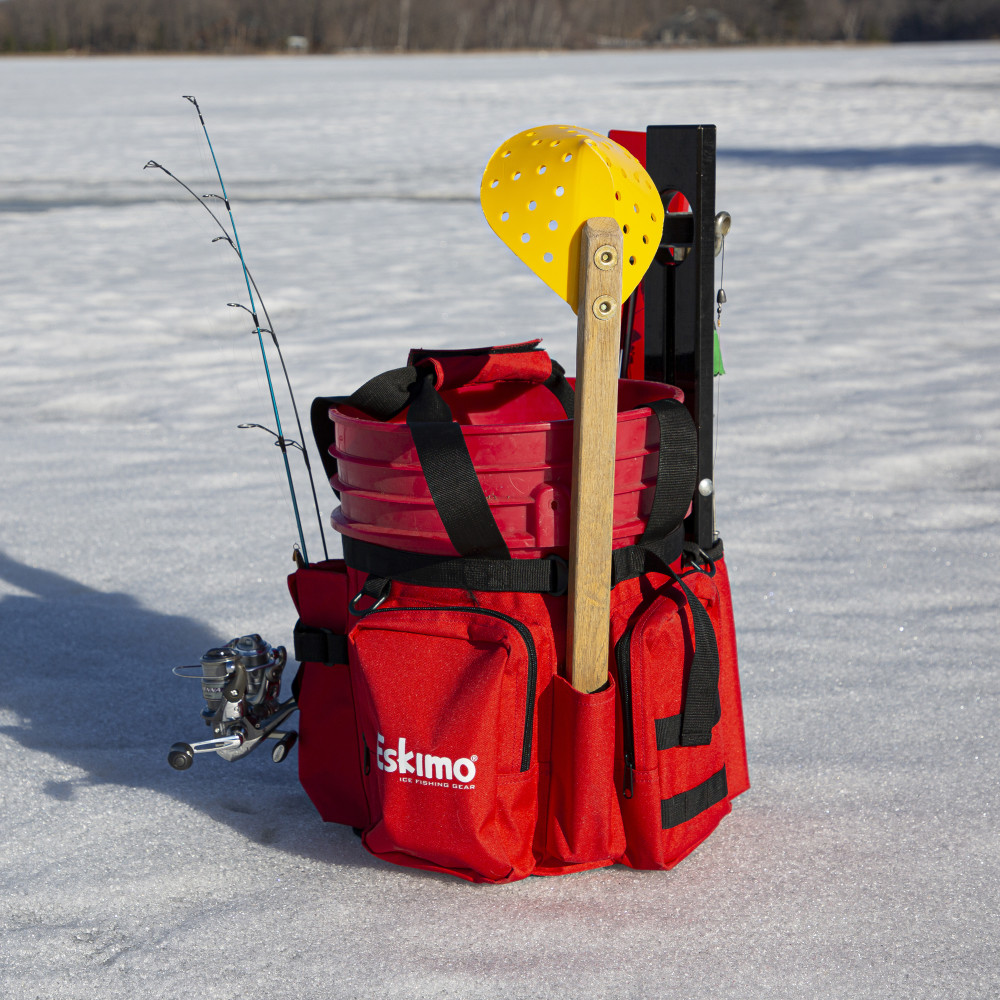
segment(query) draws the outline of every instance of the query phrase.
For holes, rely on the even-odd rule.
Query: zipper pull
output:
[[[635,773],[634,769],[627,761],[624,768],[623,783],[623,797],[631,800],[634,794],[635,781],[634,777]]]

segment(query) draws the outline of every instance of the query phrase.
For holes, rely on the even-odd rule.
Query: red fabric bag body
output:
[[[343,531],[344,559],[302,568],[289,578],[300,621],[296,627],[302,783],[324,819],[359,828],[366,849],[386,861],[481,882],[499,882],[623,863],[638,868],[670,868],[707,837],[748,782],[728,581],[721,551],[682,554],[683,522],[694,488],[694,426],[673,387],[622,382],[623,420],[641,419],[642,451],[622,474],[642,478],[635,510],[624,514],[614,553],[608,684],[592,694],[575,691],[565,677],[566,547],[523,535],[500,508],[523,501],[487,491],[490,470],[505,467],[503,454],[490,465],[469,426],[502,440],[505,420],[518,429],[543,424],[552,467],[528,468],[532,485],[551,505],[561,497],[559,440],[572,439],[572,384],[535,344],[467,352],[411,353],[410,366],[374,379],[348,399],[316,400],[312,423],[331,482],[342,484],[334,460],[352,447],[350,462],[385,474],[396,489],[404,475],[422,518],[429,503],[440,525],[414,532],[403,493],[392,494],[389,519],[381,525],[355,520]],[[358,453],[357,441],[370,443],[371,457]],[[352,442],[337,438],[347,424]]]

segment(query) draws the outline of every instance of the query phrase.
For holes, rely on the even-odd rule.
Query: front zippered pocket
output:
[[[380,607],[369,611],[366,615],[396,612],[417,613],[430,611],[437,612],[483,615],[504,621],[514,628],[520,636],[524,644],[528,661],[528,669],[526,679],[525,706],[523,734],[521,745],[520,771],[525,772],[530,769],[532,750],[535,694],[537,690],[538,666],[537,650],[529,629],[522,623],[510,616],[491,609],[475,608],[464,606],[448,606],[436,608],[429,608],[425,606],[394,606],[388,608]]]
[[[530,869],[532,836],[537,815],[537,767],[532,764],[539,666],[538,650],[527,625],[502,612],[476,606],[409,604],[379,605],[362,614],[350,634],[351,665],[357,680],[362,737],[372,753],[368,785],[372,822],[363,839],[371,852],[400,863],[449,871],[474,879],[503,880],[522,868]]]

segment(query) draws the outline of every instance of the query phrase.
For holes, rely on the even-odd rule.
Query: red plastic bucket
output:
[[[509,382],[501,392],[469,392],[468,387],[442,393],[462,427],[464,439],[494,518],[513,556],[528,558],[568,550],[573,425],[544,386],[520,384],[516,391]],[[375,421],[343,404],[329,409],[336,436],[329,453],[337,459],[338,473],[330,482],[341,493],[341,505],[330,518],[335,529],[357,539],[409,551],[445,555],[456,554],[430,496],[411,435],[402,415],[389,422]],[[623,380],[619,382],[614,514],[614,546],[632,545],[641,534],[652,503],[658,462],[659,425],[646,403],[667,397],[684,400],[680,389],[657,383]]]

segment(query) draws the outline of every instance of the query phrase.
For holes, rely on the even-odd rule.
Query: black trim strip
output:
[[[728,787],[725,770],[725,766],[706,780],[693,788],[667,799],[661,800],[661,823],[664,830],[671,829],[690,820],[727,797]]]
[[[408,363],[416,365],[428,359],[456,357],[482,356],[486,360],[491,355],[498,355],[542,353],[538,346],[541,342],[541,337],[530,341],[509,345],[451,349],[444,349],[438,348],[430,349],[414,348],[409,351]]]

